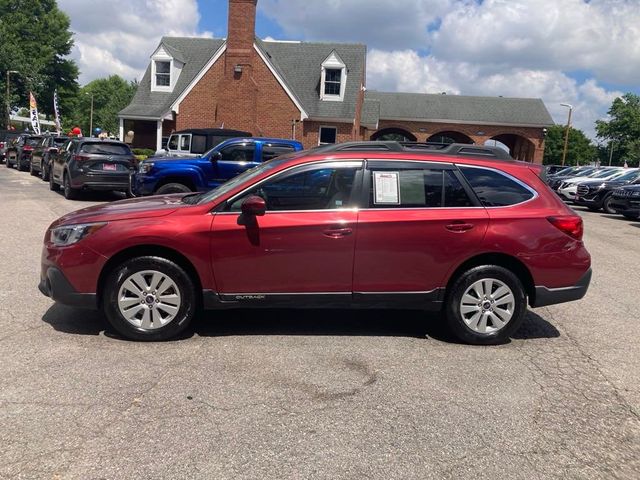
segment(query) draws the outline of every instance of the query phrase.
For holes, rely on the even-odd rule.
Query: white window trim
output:
[[[335,140],[334,144],[339,142],[338,141],[337,134],[339,129],[335,126],[325,125],[321,125],[319,126],[318,135],[318,145],[330,145],[330,143],[321,143],[321,133],[322,129],[331,129],[335,130]]]
[[[169,57],[161,56],[152,56],[151,71],[151,92],[170,92],[173,90],[174,80],[174,62],[173,58]],[[161,86],[156,84],[156,62],[167,62],[170,64],[169,73],[169,77],[170,81],[168,86]]]
[[[324,101],[343,101],[346,87],[347,75],[347,71],[346,66],[334,50],[322,64],[321,75],[321,79],[320,98]],[[334,69],[341,70],[340,95],[335,95],[325,94],[326,69]]]

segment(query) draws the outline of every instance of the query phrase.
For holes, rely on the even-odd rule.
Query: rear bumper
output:
[[[71,179],[71,184],[72,188],[94,190],[110,190],[129,191],[129,172],[123,173],[108,174],[94,173],[84,173],[73,175]]]
[[[61,271],[54,267],[49,267],[46,271],[45,275],[41,280],[38,287],[41,293],[59,303],[80,308],[97,309],[97,297],[95,293],[78,293],[75,289],[69,282]]]
[[[531,307],[539,307],[578,300],[584,297],[587,292],[590,282],[592,274],[591,267],[578,281],[574,286],[558,288],[549,288],[542,286],[535,286],[535,298],[531,304]]]

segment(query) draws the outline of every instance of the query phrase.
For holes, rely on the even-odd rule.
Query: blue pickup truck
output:
[[[168,157],[150,158],[140,163],[137,172],[131,176],[131,194],[138,196],[199,191],[209,191],[246,170],[277,156],[302,150],[303,146],[300,142],[286,139],[250,137],[252,138],[235,138],[224,141],[199,157]]]

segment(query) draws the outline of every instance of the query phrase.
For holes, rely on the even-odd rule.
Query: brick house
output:
[[[542,163],[545,129],[554,123],[541,99],[379,92],[366,90],[366,46],[361,44],[263,41],[255,37],[256,0],[229,0],[228,39],[162,37],[131,103],[120,112],[120,138],[124,140],[126,132],[133,131],[133,146],[160,149],[162,138],[179,129],[220,127],[249,131],[255,135],[298,139],[308,148],[319,144],[354,140],[399,139],[418,141],[451,141],[481,144],[497,141],[506,145],[516,159]]]

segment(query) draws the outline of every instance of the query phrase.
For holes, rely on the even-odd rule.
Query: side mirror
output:
[[[215,162],[221,159],[222,157],[222,156],[221,152],[217,151],[211,154],[210,159],[211,162]]]
[[[251,195],[244,200],[241,206],[241,210],[244,215],[257,216],[263,216],[266,211],[266,204],[265,200],[261,197],[256,195]]]

